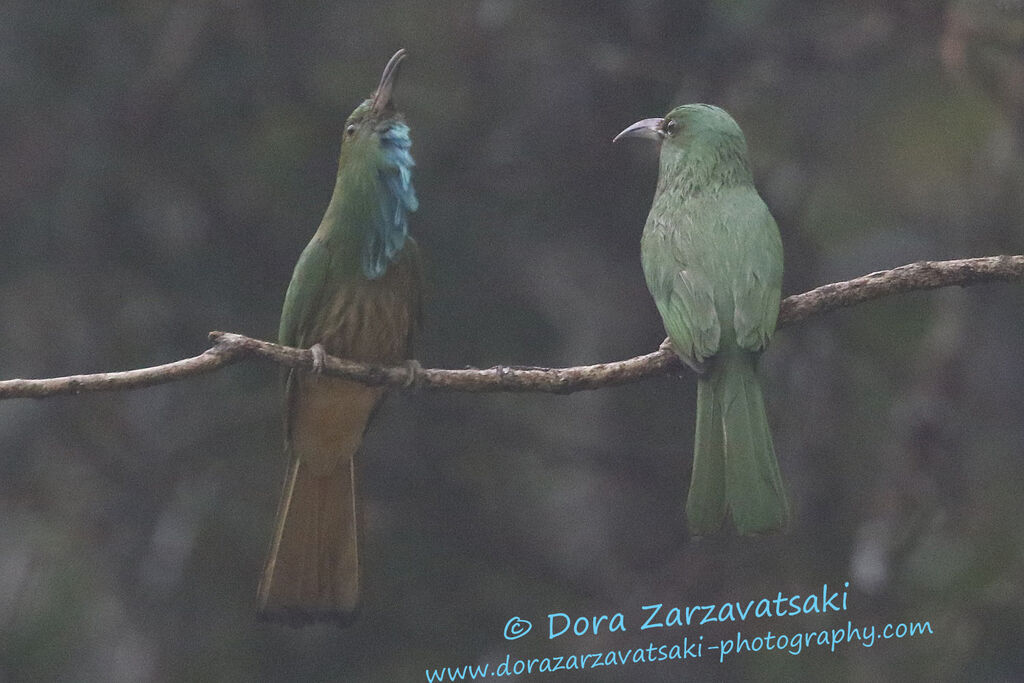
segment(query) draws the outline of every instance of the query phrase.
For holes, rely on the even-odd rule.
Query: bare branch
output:
[[[215,345],[200,355],[161,365],[133,370],[68,376],[46,379],[13,379],[0,381],[0,399],[17,398],[42,398],[58,395],[90,392],[126,390],[156,385],[212,372],[241,359],[240,352],[228,346]]]
[[[778,326],[799,322],[810,316],[861,303],[893,294],[951,286],[965,286],[988,282],[1024,282],[1024,255],[1002,255],[998,256],[942,261],[921,261],[888,270],[876,272],[847,281],[824,285],[808,292],[788,297],[782,302]]]
[[[563,394],[629,383],[685,368],[673,352],[663,349],[622,361],[566,368],[498,366],[487,369],[422,369],[414,362],[398,367],[378,367],[327,356],[324,373],[375,386],[410,387],[471,392],[542,392]],[[964,286],[987,282],[1024,282],[1024,255],[998,256],[935,262],[919,262],[824,286],[785,299],[780,308],[779,327],[803,321],[809,317],[894,294],[950,286]],[[15,379],[0,381],[0,398],[40,398],[64,394],[132,389],[178,380],[215,371],[223,367],[247,359],[263,359],[285,367],[312,368],[313,360],[311,351],[286,347],[233,333],[211,332],[212,347],[198,356],[144,369],[44,379]]]

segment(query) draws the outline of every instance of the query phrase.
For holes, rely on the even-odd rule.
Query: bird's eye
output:
[[[345,136],[350,136],[354,134],[356,130],[356,126],[355,124],[351,124],[346,127],[345,132]]]
[[[674,135],[678,127],[678,123],[674,120],[668,120],[665,124],[664,128],[665,132],[669,135]]]

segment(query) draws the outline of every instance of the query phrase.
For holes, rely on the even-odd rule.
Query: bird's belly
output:
[[[412,283],[404,278],[386,276],[378,280],[366,281],[341,287],[330,293],[319,318],[307,337],[311,344],[319,342],[330,355],[346,359],[387,365],[396,364],[409,357],[412,334],[418,315],[418,295]],[[367,423],[384,393],[383,387],[370,387],[352,381],[300,371],[293,376],[292,415],[289,430],[293,451],[315,475],[326,475],[347,464],[359,447]],[[396,268],[391,276],[402,275]]]
[[[346,467],[361,444],[366,424],[385,390],[380,387],[371,387],[339,378],[303,373],[295,378],[296,390],[290,427],[293,453],[300,454],[303,464],[309,468],[314,476],[329,476],[339,467]]]

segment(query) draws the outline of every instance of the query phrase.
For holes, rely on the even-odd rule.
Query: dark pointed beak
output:
[[[380,115],[391,103],[393,89],[400,65],[407,55],[406,49],[402,48],[397,51],[390,59],[385,67],[379,84],[372,97],[372,107],[375,114]]]
[[[665,134],[662,127],[664,123],[664,118],[649,118],[636,122],[628,127],[615,136],[612,142],[616,142],[622,138],[629,137],[642,137],[661,140]]]

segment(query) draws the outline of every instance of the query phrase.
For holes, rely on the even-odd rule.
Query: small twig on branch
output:
[[[394,367],[378,367],[327,356],[324,373],[375,386],[401,386],[471,392],[530,392],[567,393],[629,383],[679,370],[685,367],[670,350],[663,350],[616,362],[566,368],[498,366],[487,369],[422,369],[413,364]],[[778,327],[796,323],[815,315],[897,293],[951,286],[964,286],[986,282],[1024,282],[1024,256],[1012,255],[934,262],[919,262],[824,286],[782,300]],[[210,332],[213,346],[198,356],[144,369],[44,379],[15,379],[0,381],[0,398],[42,398],[55,395],[140,388],[212,372],[231,364],[255,358],[294,368],[312,368],[313,362],[311,351],[287,347],[227,332]]]

